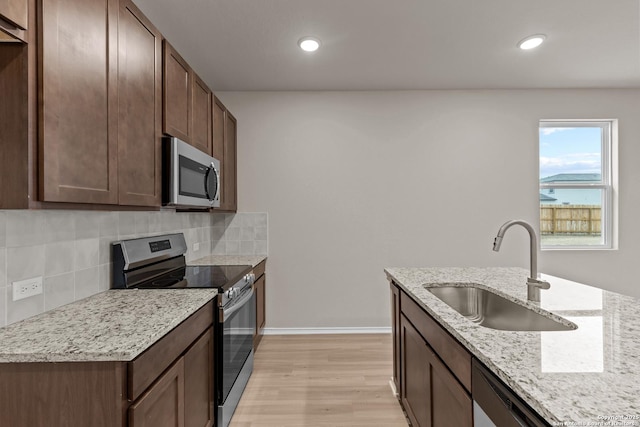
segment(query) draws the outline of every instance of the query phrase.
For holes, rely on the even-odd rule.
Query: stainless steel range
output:
[[[253,370],[253,338],[256,327],[256,305],[253,284],[255,278],[250,265],[198,266],[187,266],[185,260],[187,246],[182,233],[119,241],[112,244],[113,266],[113,288],[118,289],[143,288],[216,288],[220,291],[217,297],[215,318],[215,370],[216,374],[217,426],[227,427]]]

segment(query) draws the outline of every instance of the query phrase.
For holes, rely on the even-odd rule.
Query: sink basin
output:
[[[552,319],[485,289],[473,286],[464,287],[454,286],[440,286],[438,287],[426,287],[426,289],[455,310],[470,320],[482,326],[494,329],[513,331],[567,331],[577,329],[575,325],[569,326]]]

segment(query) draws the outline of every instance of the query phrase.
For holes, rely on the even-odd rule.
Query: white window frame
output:
[[[606,250],[617,249],[617,225],[614,219],[617,218],[617,201],[616,197],[617,175],[617,119],[570,120],[546,119],[539,122],[539,129],[565,127],[571,128],[582,127],[600,127],[602,131],[601,152],[601,162],[602,166],[601,181],[581,183],[569,182],[541,183],[538,175],[539,190],[546,189],[602,189],[601,221],[601,231],[603,235],[603,243],[599,245],[543,245],[541,239],[541,250]],[[540,214],[540,202],[538,202],[538,217]],[[540,224],[540,216],[537,223]]]

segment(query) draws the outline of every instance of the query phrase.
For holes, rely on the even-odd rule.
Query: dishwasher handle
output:
[[[510,390],[494,375],[490,372],[476,360],[474,358],[472,366],[472,395],[474,400],[496,425],[502,427],[548,427],[550,425],[532,410],[518,397]]]
[[[502,402],[513,418],[516,423],[521,427],[529,427],[530,424],[525,421],[518,413],[519,412],[517,407],[510,398],[503,393],[501,391],[498,387],[487,378],[485,377],[488,386],[494,391],[496,395]]]

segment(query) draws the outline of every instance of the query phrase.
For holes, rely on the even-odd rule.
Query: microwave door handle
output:
[[[220,183],[218,171],[217,171],[213,162],[212,161],[208,168],[204,178],[205,182],[205,193],[208,200],[212,202],[214,201],[216,195],[219,194],[219,187]],[[216,174],[216,187],[215,192],[213,198],[210,194],[209,183],[209,176],[212,171]]]
[[[204,176],[204,184],[205,194],[208,200],[211,200],[211,198],[209,194],[209,186],[208,182],[210,171],[211,173],[211,168],[209,167],[208,166],[207,171]]]
[[[219,169],[216,169],[214,164],[212,161],[211,166],[212,169],[216,175],[216,191],[214,197],[215,200],[216,196],[219,200],[220,192],[220,174],[218,170]]]

